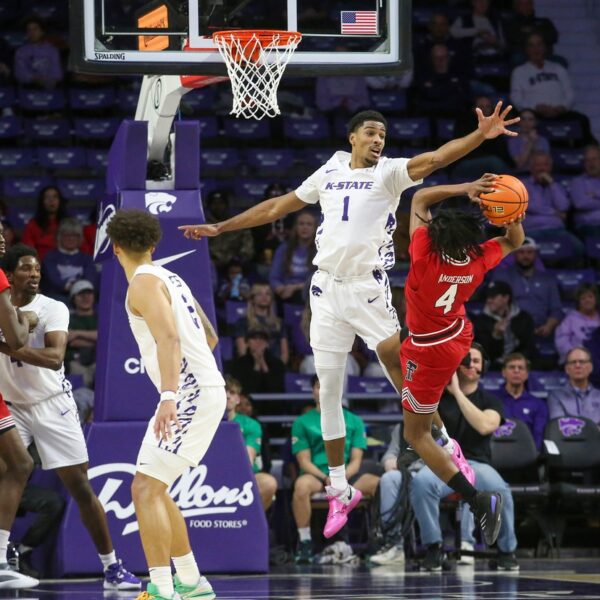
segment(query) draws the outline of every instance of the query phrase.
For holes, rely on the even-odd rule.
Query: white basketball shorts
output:
[[[210,446],[226,408],[226,395],[224,387],[193,387],[193,388],[178,392],[177,413],[182,430],[172,429],[173,435],[169,441],[157,440],[154,431],[154,415],[149,423],[138,455],[136,467],[139,472],[159,480],[169,486],[190,466],[197,466]]]
[[[310,289],[310,303],[312,315],[310,327],[310,344],[314,349],[346,353],[350,351],[354,342],[355,335],[359,335],[366,343],[371,350],[376,350],[377,344],[401,329],[396,312],[392,304],[391,288],[385,271],[377,269],[368,275],[350,278],[337,278],[319,269],[312,277]]]
[[[42,468],[48,470],[86,463],[89,459],[76,404],[71,393],[63,393],[37,404],[22,404],[10,403],[10,410],[24,445],[27,447],[34,441],[42,462]]]

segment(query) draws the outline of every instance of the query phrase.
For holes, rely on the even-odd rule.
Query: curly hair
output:
[[[40,263],[38,254],[35,248],[22,244],[17,244],[8,249],[0,264],[7,273],[13,273],[17,268],[19,261],[22,257],[31,256],[35,257]]]
[[[483,252],[479,244],[483,241],[483,225],[485,221],[479,212],[440,208],[433,218],[428,221],[423,220],[428,226],[433,251],[437,253],[442,261],[449,262],[449,260],[464,261],[471,257],[481,256]]]
[[[162,235],[159,220],[147,212],[139,209],[119,209],[115,214],[108,224],[107,229],[108,236],[113,243],[128,251],[136,253],[143,253],[148,251],[158,244]]]

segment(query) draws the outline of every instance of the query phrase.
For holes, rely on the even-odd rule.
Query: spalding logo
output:
[[[145,195],[145,204],[150,213],[157,215],[167,213],[171,211],[178,197],[164,192],[147,192]]]
[[[116,211],[115,205],[109,204],[99,212],[97,229],[94,252],[94,259],[107,250],[110,244],[110,241],[107,232],[107,228],[108,224],[113,217]]]
[[[205,483],[208,472],[207,465],[201,465],[186,472],[169,488],[169,493],[180,509],[184,517],[192,517],[204,515],[231,514],[236,513],[239,508],[250,506],[254,502],[253,481],[246,481],[240,488],[223,486],[217,489]],[[123,536],[139,531],[139,526],[135,518],[135,509],[131,499],[130,482],[136,471],[136,465],[129,463],[109,463],[90,468],[88,472],[89,480],[105,476],[105,483],[97,495],[107,514],[113,512],[117,520],[128,521],[121,532]],[[120,496],[129,503],[123,506],[116,497],[127,479],[127,486],[121,490]]]

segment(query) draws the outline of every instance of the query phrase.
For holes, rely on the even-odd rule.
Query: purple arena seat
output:
[[[105,87],[88,89],[86,88],[81,89],[75,88],[70,89],[68,94],[69,104],[72,110],[79,111],[89,111],[104,110],[112,108],[115,104],[116,100],[116,95],[113,87],[109,86]]]
[[[223,336],[219,338],[219,348],[222,359],[226,361],[234,358],[234,342],[233,337]]]
[[[406,91],[402,90],[391,91],[379,90],[375,90],[370,92],[371,103],[374,109],[386,114],[392,114],[404,111],[407,107],[407,102]]]
[[[259,121],[248,119],[226,118],[224,122],[225,133],[227,138],[249,140],[266,140],[270,138],[271,132],[270,123],[268,119],[264,119]]]
[[[86,160],[86,164],[89,168],[97,170],[103,170],[107,168],[108,162],[108,151],[103,149],[87,148],[85,151]]]
[[[446,118],[441,118],[436,120],[436,134],[439,140],[448,141],[454,138],[455,120]]]
[[[24,169],[33,166],[35,163],[34,151],[30,148],[0,148],[0,167],[6,174],[6,170]]]
[[[294,151],[291,149],[270,149],[262,148],[260,149],[250,150],[246,152],[247,161],[250,166],[261,174],[268,175],[289,169],[294,164]]]
[[[590,236],[585,238],[586,253],[588,257],[596,260],[600,260],[600,237],[594,236]]]
[[[384,377],[374,377],[348,376],[348,393],[364,393],[368,394],[385,393],[394,393],[395,391],[390,382]]]
[[[36,198],[42,188],[52,183],[52,179],[48,176],[42,176],[38,177],[3,177],[3,191],[5,196],[14,200]]]
[[[240,205],[251,205],[263,200],[266,188],[272,181],[265,179],[240,179],[238,178],[235,183],[235,193]]]
[[[561,294],[563,300],[573,300],[576,289],[582,283],[595,283],[595,271],[591,268],[585,269],[557,269],[552,271],[557,278]]]
[[[13,116],[7,116],[3,117],[0,117],[0,139],[11,139],[16,138],[21,135],[22,129],[22,121],[19,117]]]
[[[97,201],[103,197],[105,190],[105,182],[101,179],[77,179],[63,178],[57,180],[57,185],[67,199],[72,200],[82,200]]]
[[[71,127],[68,119],[64,118],[47,119],[41,118],[33,118],[24,120],[25,126],[25,132],[26,136],[34,141],[42,144],[61,143],[66,143],[70,140]]]
[[[181,101],[182,106],[192,110],[195,113],[202,111],[208,111],[212,110],[216,97],[216,88],[213,86],[209,86],[201,89],[193,89],[184,95]]]
[[[211,139],[219,136],[219,127],[217,117],[211,116],[204,116],[197,119],[199,123],[200,131],[200,140],[207,139]]]
[[[581,124],[575,120],[553,121],[547,121],[541,120],[538,125],[541,134],[548,138],[551,143],[555,142],[570,142],[582,139],[582,131]]]
[[[64,92],[60,89],[54,89],[52,90],[23,88],[19,90],[18,95],[19,106],[22,110],[29,111],[44,111],[49,112],[62,110],[65,106],[65,97]]]
[[[287,303],[283,303],[283,320],[286,325],[291,326],[289,327],[299,325],[302,317],[303,307],[302,305],[293,304]]]
[[[505,381],[503,377],[500,373],[488,372],[481,378],[482,388],[491,393],[497,392],[501,390],[504,386]]]
[[[79,117],[74,119],[74,126],[75,136],[82,141],[108,141],[113,138],[118,128],[119,122],[116,118],[89,118]]]
[[[16,102],[16,96],[14,88],[12,86],[8,86],[2,85],[0,88],[0,109],[8,108],[14,106]]]
[[[308,167],[317,169],[326,163],[333,155],[337,149],[335,148],[310,148],[304,148],[299,150],[302,159]]]
[[[117,95],[118,98],[117,103],[118,110],[123,114],[133,117],[135,114],[139,96],[139,90],[128,88],[120,88]]]
[[[37,157],[39,164],[45,168],[50,169],[80,168],[85,166],[86,162],[85,152],[83,148],[77,147],[39,147],[37,150]]]
[[[285,374],[285,393],[311,393],[312,389],[311,380],[313,376],[308,374],[292,373],[289,372]]]
[[[289,118],[284,121],[284,136],[288,139],[299,142],[305,142],[327,140],[330,136],[330,128],[327,119],[322,115],[315,115],[317,116],[303,118],[297,117],[293,117]]]
[[[557,149],[552,151],[552,155],[554,162],[554,169],[558,172],[575,173],[577,174],[581,172],[583,168],[583,149],[569,149],[565,148],[563,149]]]
[[[532,371],[529,375],[529,389],[531,392],[544,393],[549,393],[566,385],[568,379],[566,374],[561,371]]]
[[[416,117],[410,118],[393,118],[388,120],[389,134],[392,139],[408,140],[413,141],[423,141],[430,137],[430,127],[428,118]]]
[[[209,176],[213,175],[233,173],[239,170],[240,162],[240,152],[235,148],[214,148],[201,150],[201,171]]]
[[[572,258],[575,253],[573,242],[570,236],[565,233],[565,235],[558,234],[557,236],[552,239],[545,239],[537,241],[539,255],[544,262],[545,263],[551,263]]]
[[[231,301],[227,301],[225,305],[226,322],[231,325],[235,324],[239,319],[246,316],[247,306],[246,302]]]

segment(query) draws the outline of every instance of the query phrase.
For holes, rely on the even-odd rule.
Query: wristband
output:
[[[176,400],[176,392],[172,391],[162,391],[160,395],[160,402],[175,400]]]

